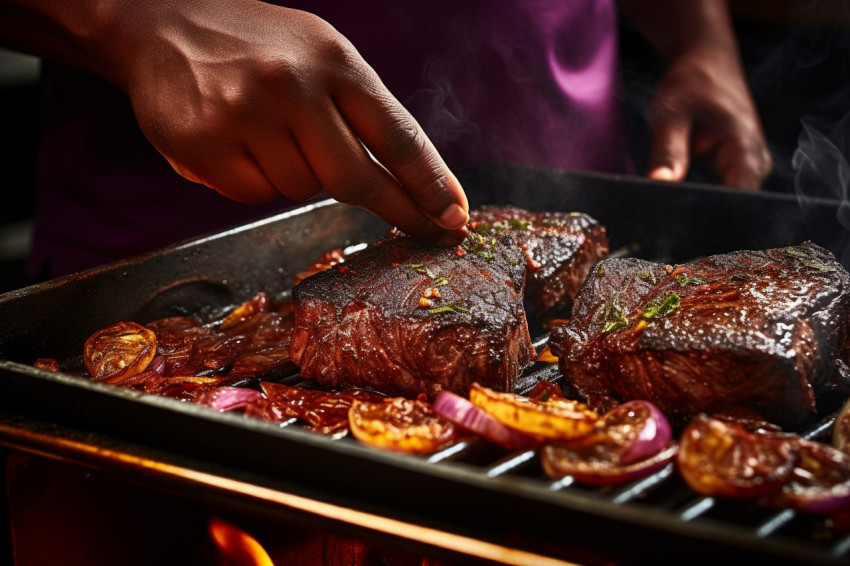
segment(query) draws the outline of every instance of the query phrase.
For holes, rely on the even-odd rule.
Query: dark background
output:
[[[845,199],[850,173],[846,160],[845,140],[850,130],[842,120],[850,111],[850,2],[846,0],[734,0],[730,3],[748,77],[776,166],[764,189]],[[37,158],[39,113],[38,60],[13,53],[0,51],[0,226],[0,293],[29,285],[24,269],[36,199],[34,191]],[[663,73],[663,64],[625,20],[622,26],[623,101],[628,115],[628,142],[639,172],[645,169],[649,135],[645,108],[655,79]],[[706,168],[696,164],[690,180],[712,182]]]

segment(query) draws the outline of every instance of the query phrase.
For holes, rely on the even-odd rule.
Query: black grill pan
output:
[[[284,298],[295,274],[327,248],[351,246],[374,240],[388,228],[367,212],[330,202],[311,204],[284,214],[149,254],[0,296],[0,443],[74,460],[90,446],[97,464],[137,478],[151,474],[144,464],[103,454],[134,454],[229,478],[357,510],[547,558],[585,562],[643,563],[655,560],[846,564],[850,539],[831,531],[827,520],[698,497],[686,488],[671,466],[645,480],[618,488],[586,488],[546,479],[533,453],[512,453],[474,442],[461,444],[428,459],[378,452],[347,438],[326,438],[293,425],[282,427],[31,367],[36,358],[78,359],[87,336],[121,318],[144,322],[188,312],[211,317],[263,290]],[[810,239],[834,252],[845,267],[850,267],[850,231],[839,222],[847,203],[679,184],[657,184],[633,178],[501,166],[476,168],[462,179],[473,205],[509,203],[535,210],[586,211],[607,226],[613,250],[670,263],[738,249],[774,247]],[[284,512],[285,505],[241,498],[239,505],[269,516]],[[522,388],[540,378],[558,380],[556,369],[537,366],[519,381]],[[830,415],[825,413],[804,432],[819,439],[829,433]],[[197,481],[182,479],[179,490],[200,497],[211,497]],[[391,537],[414,538],[390,527],[373,528]],[[219,502],[238,499],[224,488],[213,496]],[[505,563],[523,562],[506,554]]]

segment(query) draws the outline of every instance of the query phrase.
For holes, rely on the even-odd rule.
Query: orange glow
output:
[[[273,562],[266,551],[256,539],[243,530],[217,517],[211,517],[209,523],[209,530],[213,539],[224,556],[233,566],[274,566]]]
[[[537,362],[554,363],[558,363],[558,357],[553,355],[550,350],[548,344],[543,350],[538,357]]]

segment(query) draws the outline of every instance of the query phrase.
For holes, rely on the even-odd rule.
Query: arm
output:
[[[753,189],[759,188],[771,169],[772,164],[756,109],[747,86],[725,0],[620,0],[624,10],[669,64],[668,71],[659,84],[652,102],[651,117],[653,136],[649,162],[649,176],[654,179],[678,181],[683,179],[690,164],[691,155],[706,157],[714,167],[721,182],[725,185]]]
[[[178,173],[243,203],[262,203],[283,194],[298,201],[312,197],[324,187],[336,200],[368,208],[404,231],[449,245],[463,237],[468,205],[463,190],[417,122],[390,93],[372,69],[345,38],[326,22],[308,13],[271,5],[255,0],[187,0],[148,2],[129,0],[83,0],[63,3],[52,0],[0,0],[0,36],[11,46],[99,75],[128,93],[141,130]]]

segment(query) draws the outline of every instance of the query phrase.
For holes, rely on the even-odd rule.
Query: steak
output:
[[[524,252],[528,269],[525,304],[528,316],[535,319],[551,308],[559,306],[567,308],[594,264],[608,255],[609,245],[605,228],[588,215],[581,213],[543,212],[531,212],[515,207],[485,207],[471,212],[470,228],[483,235],[502,232],[508,233]]]
[[[682,423],[701,412],[765,420],[781,426],[796,427],[816,415],[818,399],[847,388],[850,326],[850,276],[828,251],[808,241],[800,245],[759,251],[742,251],[705,258],[696,263],[671,266],[635,259],[611,259],[600,262],[577,294],[570,322],[552,332],[549,349],[559,357],[559,366],[567,382],[595,408],[604,410],[623,400],[644,399],[653,402],[674,422]]]
[[[320,384],[333,389],[357,387],[412,398],[423,395],[432,400],[441,389],[465,395],[473,381],[500,391],[511,390],[516,378],[536,357],[523,307],[526,267],[524,254],[507,233],[484,237],[474,232],[457,248],[441,248],[394,232],[327,270],[307,278],[294,287],[295,325],[290,348],[291,357],[305,379],[317,379]]]

